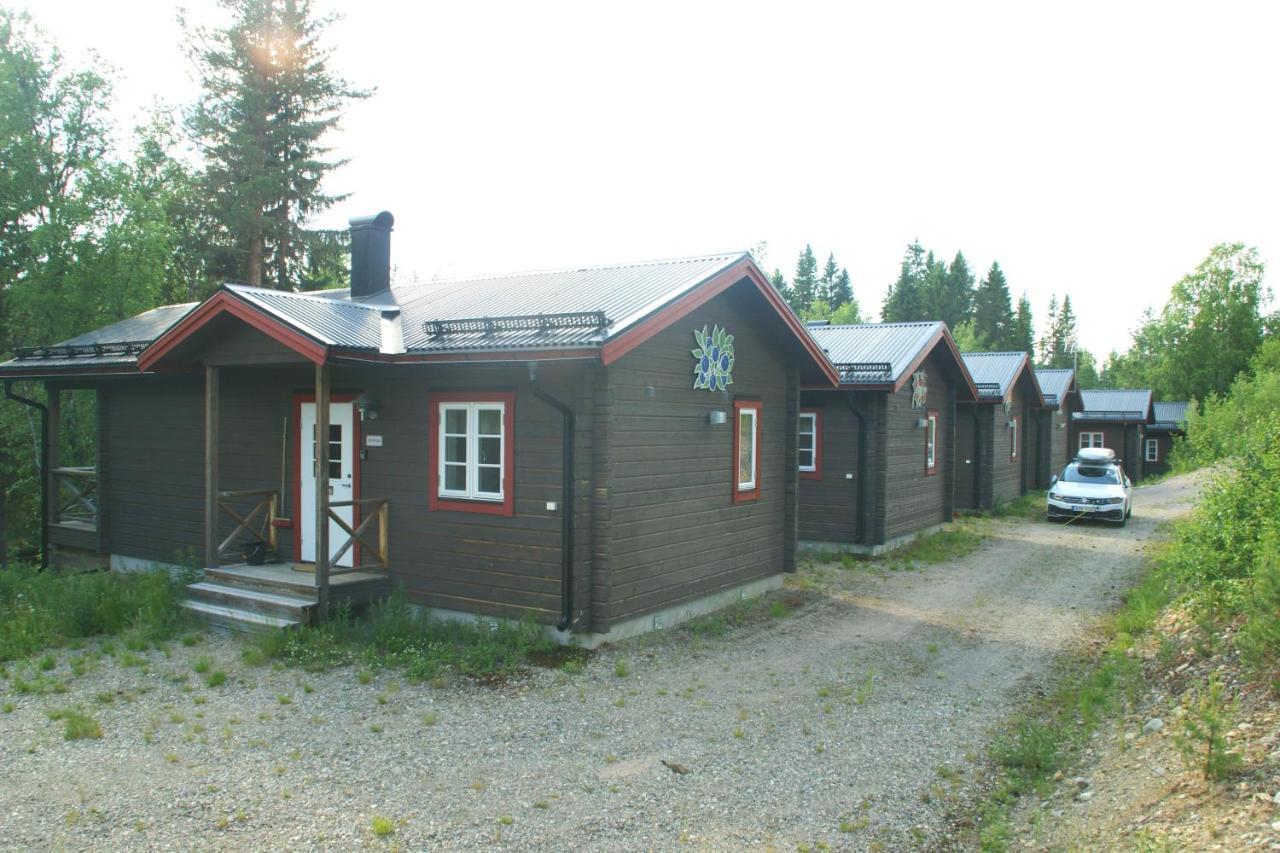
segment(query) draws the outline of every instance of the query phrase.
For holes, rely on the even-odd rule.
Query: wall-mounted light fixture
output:
[[[720,410],[713,410],[709,413],[708,420],[710,425],[723,425],[727,423],[727,415],[726,411]]]
[[[1007,427],[1010,429],[1015,429],[1017,424],[1016,419],[1010,419],[1007,423]]]
[[[916,428],[922,430],[927,428],[928,424],[928,419],[924,417],[921,417],[916,420]]]
[[[379,407],[376,401],[366,393],[361,393],[354,401],[354,406],[358,412],[362,421],[368,420],[372,421],[378,419]]]

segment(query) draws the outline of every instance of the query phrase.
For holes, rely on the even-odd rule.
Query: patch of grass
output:
[[[1033,520],[1039,520],[1043,518],[1046,510],[1045,493],[1037,489],[1012,500],[999,503],[990,513],[991,517],[1002,518],[1011,518]]]
[[[614,671],[615,677],[623,678],[627,677],[630,673],[629,667],[625,659],[620,658],[615,662]]]
[[[984,519],[970,517],[957,520],[932,533],[920,537],[872,561],[885,563],[889,568],[912,568],[916,563],[935,564],[963,557],[976,551],[989,534]]]
[[[784,600],[778,599],[771,602],[769,611],[772,618],[777,619],[784,619],[790,616],[792,612],[791,608]]]
[[[22,658],[50,648],[69,645],[77,639],[101,635],[128,635],[148,644],[177,635],[185,622],[185,611],[177,605],[185,595],[185,578],[177,578],[164,570],[130,573],[104,571],[79,573],[44,571],[25,565],[11,565],[0,569],[0,661]]]
[[[61,720],[64,724],[64,740],[99,739],[103,738],[103,731],[99,723],[91,717],[76,708],[63,708],[47,712],[49,719],[56,721]]]
[[[208,687],[213,688],[223,685],[227,679],[227,675],[225,671],[219,670],[215,670],[210,672],[206,675],[205,682]]]
[[[435,726],[440,720],[440,716],[438,712],[430,711],[421,715],[421,722],[426,726]]]
[[[14,702],[6,701],[0,708],[3,713],[8,714],[13,713],[15,709]]]
[[[193,670],[198,674],[204,674],[210,671],[212,667],[212,659],[207,656],[201,656],[193,663]]]

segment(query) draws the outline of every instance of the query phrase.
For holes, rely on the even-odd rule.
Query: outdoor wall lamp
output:
[[[928,427],[928,419],[924,417],[921,417],[916,420],[916,428],[922,430]]]
[[[1007,423],[1007,428],[1012,429],[1016,429],[1017,421],[1014,419],[1010,419]]]
[[[727,413],[722,410],[714,410],[709,413],[708,422],[712,425],[723,425],[727,423]]]
[[[361,393],[354,401],[354,405],[359,414],[362,421],[369,420],[374,420],[378,419],[379,409],[377,402],[366,393]]]

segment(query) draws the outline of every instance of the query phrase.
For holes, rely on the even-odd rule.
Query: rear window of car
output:
[[[1120,484],[1120,478],[1118,472],[1115,468],[1099,466],[1087,466],[1074,464],[1066,467],[1060,479],[1065,482],[1074,483],[1113,484]]]

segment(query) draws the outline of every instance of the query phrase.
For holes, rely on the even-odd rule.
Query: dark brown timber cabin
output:
[[[341,598],[369,599],[400,583],[411,601],[445,615],[535,619],[587,644],[671,623],[773,585],[794,568],[797,515],[797,426],[801,385],[836,384],[835,369],[748,255],[742,253],[646,263],[390,286],[390,215],[352,220],[352,290],[297,294],[228,284],[203,304],[165,307],[56,346],[24,350],[0,368],[2,377],[43,380],[52,410],[64,389],[91,389],[98,395],[98,463],[76,483],[96,489],[92,516],[68,525],[57,500],[49,505],[48,530],[57,557],[75,552],[120,567],[181,562],[186,552],[206,571],[188,606],[228,623],[291,624]],[[49,494],[67,495],[54,466]]]
[[[1142,454],[1148,426],[1155,421],[1152,393],[1146,389],[1082,390],[1082,410],[1074,413],[1071,428],[1071,447],[1075,450],[1091,447],[1104,447],[1115,451],[1131,481],[1140,482],[1144,473]]]
[[[947,328],[941,321],[850,325],[810,324],[809,330],[840,371],[840,388],[805,387],[802,397],[799,445],[800,491],[800,538],[803,547],[877,554],[952,519],[954,429],[956,400],[976,398],[975,390]]]
[[[1173,447],[1175,437],[1185,436],[1189,403],[1185,401],[1170,401],[1168,402],[1153,402],[1153,413],[1154,421],[1148,425],[1144,439],[1142,456],[1144,476],[1167,473],[1170,469],[1169,455]]]
[[[1074,369],[1035,369],[1035,375],[1046,405],[1040,424],[1040,463],[1036,488],[1048,490],[1050,477],[1060,473],[1062,469],[1075,455],[1075,449],[1071,445],[1069,432],[1073,413],[1080,410],[1082,404]]]
[[[957,417],[956,506],[963,509],[989,509],[1025,494],[1037,482],[1043,421],[1049,416],[1027,352],[1000,352],[996,353],[964,353],[963,358],[978,391],[978,400],[962,407]]]

